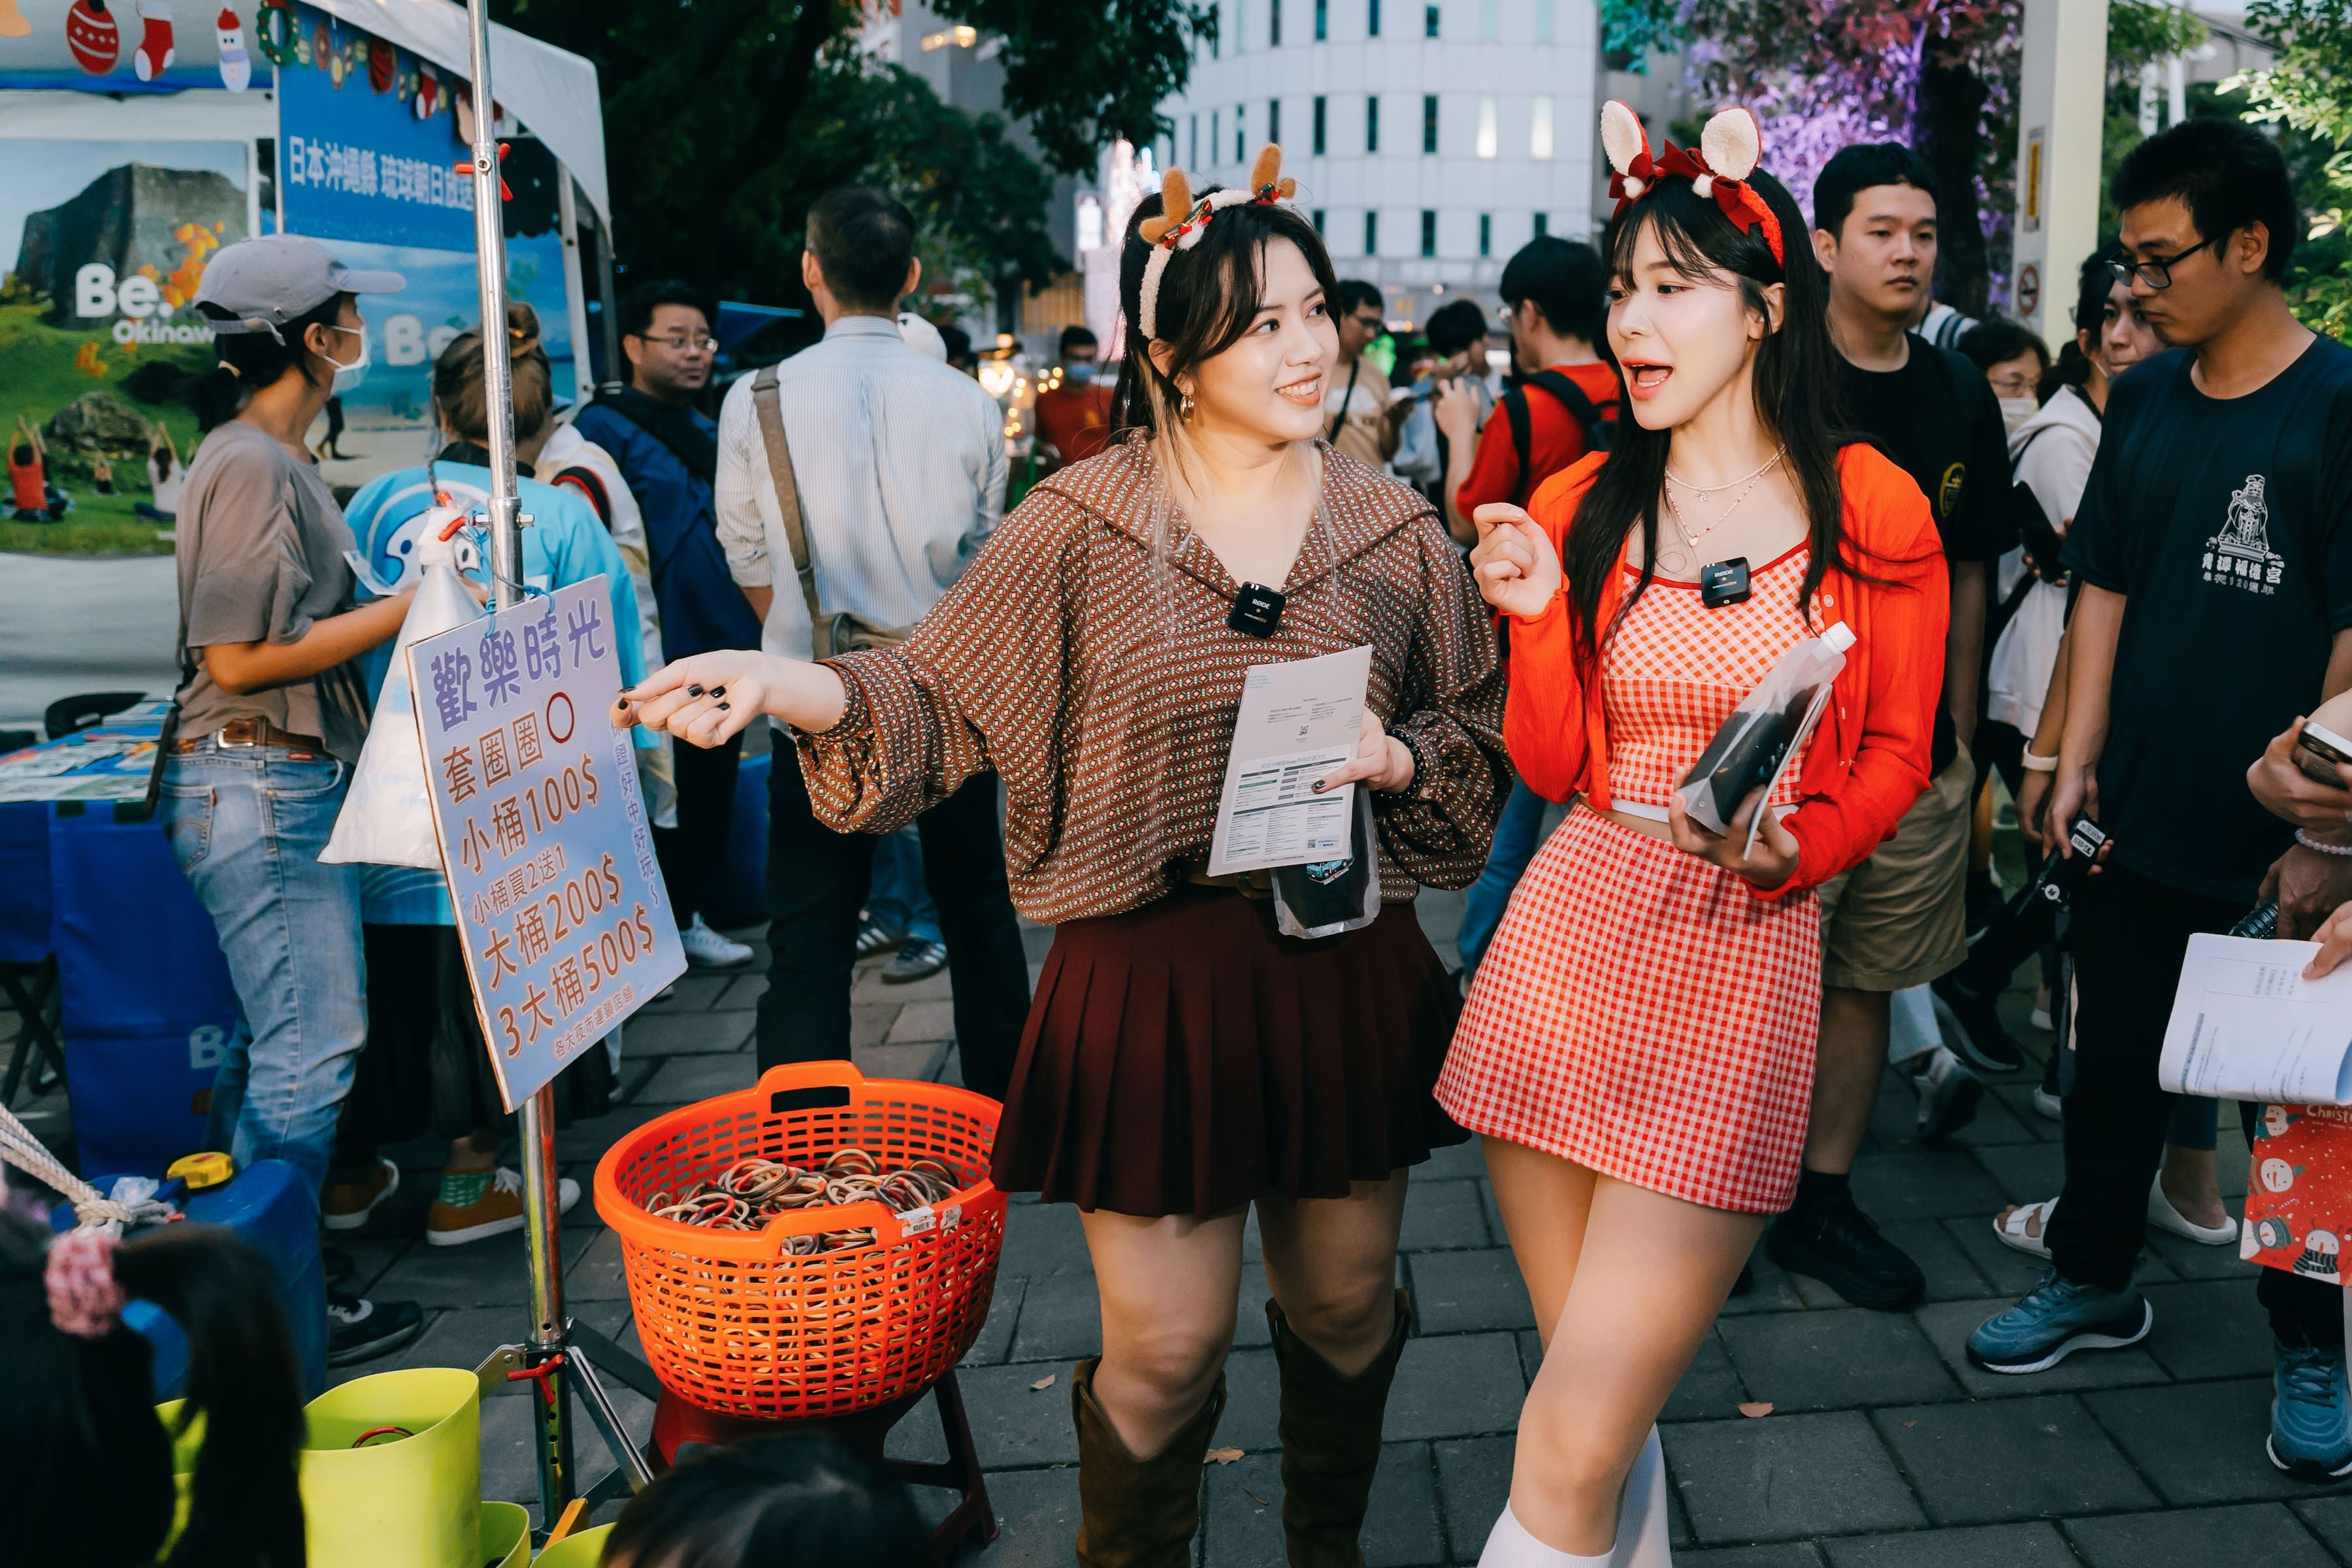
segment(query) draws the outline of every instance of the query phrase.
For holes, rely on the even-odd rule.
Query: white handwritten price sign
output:
[[[602,574],[411,646],[410,670],[440,847],[472,987],[503,1098],[509,1111],[685,971],[676,923],[656,861],[631,753],[631,732],[609,722],[620,686],[614,638],[636,629],[614,627],[607,581]]]

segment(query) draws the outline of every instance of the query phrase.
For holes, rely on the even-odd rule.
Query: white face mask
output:
[[[2039,411],[2040,405],[2032,397],[2003,397],[1998,399],[2007,433],[2013,434]]]
[[[358,356],[348,363],[322,354],[335,368],[332,390],[338,394],[349,391],[358,384],[371,362],[368,340],[363,329],[352,329],[334,324],[327,330],[351,334],[359,340]]]

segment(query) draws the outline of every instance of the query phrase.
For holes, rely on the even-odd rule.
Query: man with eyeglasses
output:
[[[1398,448],[1403,418],[1412,408],[1409,401],[1392,406],[1389,378],[1364,351],[1388,331],[1379,287],[1360,279],[1341,279],[1334,303],[1340,361],[1328,386],[1324,407],[1328,438],[1337,450],[1381,471]]]
[[[2261,897],[2277,895],[2280,937],[2306,936],[2352,889],[2352,826],[2339,808],[2296,828],[2267,814],[2248,788],[2250,763],[2261,784],[2267,743],[2352,680],[2352,351],[2307,331],[2289,312],[2281,285],[2300,226],[2288,173],[2273,142],[2238,121],[2190,119],[2140,144],[2113,178],[2125,257],[2116,267],[2144,319],[2170,348],[2115,381],[2098,451],[2063,557],[2082,585],[2070,626],[2066,717],[2048,816],[2052,837],[2088,813],[2113,841],[2102,868],[2074,895],[2071,939],[2076,975],[2075,1077],[2064,1101],[2065,1184],[2044,1231],[2053,1271],[2032,1293],[1969,1337],[1970,1359],[1995,1372],[2039,1372],[2075,1350],[2131,1345],[2147,1335],[2154,1311],[2132,1283],[2169,1114],[2157,1070],[2178,975],[2191,934],[2227,931]],[[2352,1473],[2340,1289],[2266,1268],[2257,1288],[2277,1339],[2270,1458],[2288,1473],[2317,1479]]]
[[[619,305],[621,341],[629,378],[625,389],[603,395],[572,421],[579,434],[611,455],[643,513],[666,658],[756,645],[761,625],[735,584],[717,533],[713,492],[718,454],[715,424],[694,405],[709,384],[719,345],[711,334],[717,301],[689,283],[668,279],[638,286]],[[655,830],[656,847],[679,924],[682,948],[689,962],[700,967],[732,968],[750,963],[754,950],[713,931],[703,919],[702,900],[731,835],[740,736],[718,748],[675,747],[677,827]]]

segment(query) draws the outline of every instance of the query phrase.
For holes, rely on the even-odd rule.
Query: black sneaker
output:
[[[331,1366],[350,1365],[391,1353],[415,1341],[425,1325],[422,1309],[415,1301],[377,1301],[340,1292],[331,1292],[328,1305],[329,1331],[326,1361]]]
[[[947,965],[948,952],[942,942],[918,938],[908,938],[900,946],[897,954],[880,973],[885,984],[908,984],[922,980],[939,973]]]
[[[876,956],[898,945],[902,937],[879,921],[861,913],[855,948],[855,958],[861,960]]]
[[[1824,1204],[1814,1213],[1783,1213],[1768,1229],[1767,1252],[1783,1269],[1819,1279],[1855,1306],[1887,1311],[1909,1310],[1923,1300],[1927,1282],[1916,1262],[1881,1235],[1874,1222],[1848,1198],[1840,1203]]]
[[[1989,871],[1972,871],[1968,874],[1965,889],[1965,931],[1971,940],[1990,927],[2005,907],[2006,900],[2000,887]]]
[[[1971,988],[1954,973],[1934,981],[1931,989],[1939,1022],[1944,1025],[1944,1040],[1976,1071],[2002,1074],[2017,1071],[2024,1064],[2021,1047],[2004,1029],[1997,1016],[1997,994]]]

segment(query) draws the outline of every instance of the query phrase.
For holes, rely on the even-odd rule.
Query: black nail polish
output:
[[[709,695],[714,699],[724,698],[726,689],[723,686],[710,688]]]
[[[727,710],[730,709],[730,704],[723,700],[717,702],[717,708],[720,710]]]
[[[704,688],[698,684],[689,684],[688,690],[690,696],[698,698],[704,695]]]
[[[1314,793],[1322,793],[1326,787],[1325,782],[1318,780],[1314,783],[1311,787]]]

